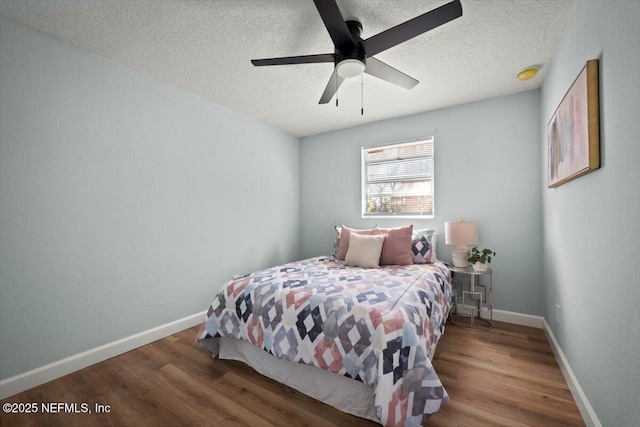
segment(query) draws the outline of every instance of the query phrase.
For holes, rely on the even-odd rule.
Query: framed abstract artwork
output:
[[[554,188],[600,167],[599,118],[599,94],[598,59],[588,61],[560,103],[553,115],[548,125],[548,188]]]

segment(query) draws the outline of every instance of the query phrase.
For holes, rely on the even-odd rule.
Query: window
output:
[[[425,140],[415,142],[367,148],[362,148],[362,217],[422,217],[433,218],[434,214],[433,183],[433,174],[434,156],[433,137]]]

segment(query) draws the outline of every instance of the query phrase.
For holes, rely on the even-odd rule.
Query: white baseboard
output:
[[[546,335],[559,366],[568,385],[584,421],[588,427],[602,427],[602,426],[593,408],[590,404],[586,396],[572,370],[568,362],[548,323],[544,319],[544,328]]]
[[[540,329],[544,329],[544,318],[541,316],[532,315],[495,309],[493,311],[493,320],[497,321],[525,326],[534,327]],[[489,319],[490,317],[488,309],[482,308],[480,315],[484,319]],[[460,314],[468,314],[468,313],[460,309]]]
[[[203,322],[206,315],[206,310],[122,339],[103,345],[32,370],[0,381],[0,400],[71,373],[163,338],[197,325]]]
[[[497,321],[520,325],[525,326],[534,327],[540,329],[544,329],[544,318],[541,316],[532,315],[501,310],[497,310],[493,309],[493,319]],[[486,315],[484,312],[480,315]]]

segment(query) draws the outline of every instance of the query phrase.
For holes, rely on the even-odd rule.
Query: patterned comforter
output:
[[[431,363],[436,344],[443,332],[450,308],[451,290],[448,269],[441,263],[401,266],[387,266],[376,269],[345,267],[341,262],[320,258],[313,258],[263,270],[225,284],[213,302],[198,336],[199,340],[218,336],[235,337],[250,342],[279,358],[314,366],[364,382],[374,390],[376,414],[384,426],[420,426],[449,399]]]

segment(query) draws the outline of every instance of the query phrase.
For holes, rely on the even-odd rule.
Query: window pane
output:
[[[386,214],[419,215],[432,215],[433,211],[432,196],[369,196],[367,199],[367,208],[366,213],[374,216]]]
[[[433,216],[433,139],[413,143],[392,145],[367,149],[363,149],[363,181],[362,185],[363,193],[363,216]]]
[[[367,150],[367,158],[368,162],[375,162],[387,160],[395,160],[416,157],[426,157],[424,156],[433,157],[433,146],[432,142],[421,142],[414,144],[406,144],[398,146],[379,147]]]
[[[367,194],[370,196],[410,196],[431,195],[431,184],[429,180],[422,180],[420,181],[404,181],[382,182],[371,183],[367,184]]]
[[[367,169],[367,182],[382,180],[390,180],[422,178],[426,176],[431,176],[432,170],[432,159],[422,158],[424,159],[417,159],[396,161],[373,164],[368,164]]]

